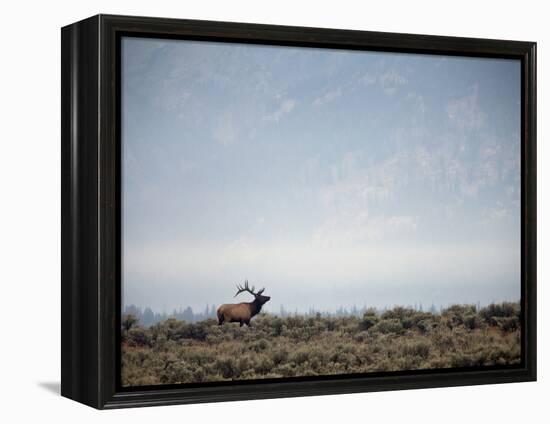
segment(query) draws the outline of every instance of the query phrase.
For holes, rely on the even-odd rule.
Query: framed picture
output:
[[[200,21],[99,15],[62,28],[62,395],[97,408],[109,408],[527,381],[536,380],[536,43],[524,42]]]

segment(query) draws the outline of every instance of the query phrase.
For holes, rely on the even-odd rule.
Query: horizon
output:
[[[438,311],[458,305],[461,306],[475,306],[478,308],[486,307],[492,304],[509,303],[521,303],[520,299],[516,300],[507,300],[500,302],[496,302],[480,303],[482,302],[440,304],[438,305],[434,304],[426,305],[421,302],[414,302],[410,304],[400,304],[377,306],[364,304],[342,305],[335,306],[333,310],[319,309],[313,305],[303,310],[295,310],[286,309],[284,305],[280,304],[267,310],[265,304],[260,313],[266,313],[274,315],[292,315],[296,314],[301,315],[305,315],[313,313],[330,314],[337,314],[341,311],[351,314],[356,311],[373,309],[379,311],[402,307],[420,311],[428,311],[434,309]],[[207,309],[211,312],[216,310],[221,305],[211,304],[194,307],[190,305],[181,306],[177,309],[171,311],[165,310],[156,310],[148,306],[130,304],[124,306],[124,311],[131,309],[136,309],[143,312],[148,309],[155,314],[170,316],[176,313],[182,313],[189,308],[196,315],[203,315]],[[243,302],[234,302],[238,304]]]

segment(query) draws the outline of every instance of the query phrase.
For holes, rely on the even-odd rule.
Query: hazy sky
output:
[[[520,299],[520,65],[519,61],[166,40],[124,38],[122,44],[123,246],[123,288],[125,305],[149,306],[158,311],[234,302],[235,284],[247,279],[273,298],[266,309],[277,312],[282,303],[287,310],[332,309],[343,307],[410,305],[421,301],[424,306]],[[248,301],[250,296],[240,295],[237,301]]]

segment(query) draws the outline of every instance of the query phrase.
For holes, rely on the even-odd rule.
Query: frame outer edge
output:
[[[73,331],[71,327],[74,321],[71,308],[72,284],[72,266],[73,262],[72,249],[73,218],[71,205],[72,169],[71,154],[72,156],[71,135],[72,125],[77,124],[71,119],[72,103],[72,85],[73,75],[76,71],[72,65],[74,54],[73,50],[74,38],[74,28],[70,26],[61,29],[61,48],[62,52],[61,69],[61,201],[61,243],[62,247],[61,264],[61,347],[61,395],[71,398],[76,384],[73,379],[75,363],[75,356],[72,351],[71,338]]]
[[[530,326],[526,336],[526,361],[523,368],[512,371],[461,373],[449,375],[391,377],[349,381],[288,383],[284,382],[253,387],[237,386],[202,389],[151,390],[139,393],[117,392],[117,374],[115,349],[118,311],[116,285],[118,276],[115,255],[117,247],[117,188],[120,166],[117,153],[115,40],[116,31],[148,29],[178,35],[193,33],[214,37],[243,37],[252,40],[261,33],[265,40],[288,40],[306,45],[324,43],[325,37],[345,49],[346,42],[361,47],[361,34],[369,38],[363,45],[380,46],[386,43],[412,50],[417,41],[426,50],[435,51],[446,45],[451,50],[500,55],[506,53],[524,58],[526,103],[524,111],[525,188],[526,251],[536,255],[536,43],[522,42],[395,34],[264,25],[131,17],[110,15],[98,15],[62,28],[62,288],[62,395],[98,409],[284,397],[496,383],[531,381],[536,379],[536,256],[526,262],[526,321]]]
[[[100,407],[100,389],[99,385],[100,361],[98,350],[101,343],[101,333],[97,330],[101,315],[97,267],[98,260],[97,203],[97,165],[98,105],[97,62],[98,58],[97,15],[61,29],[62,49],[61,67],[62,73],[61,92],[61,160],[62,164],[61,187],[61,257],[61,313],[62,317],[61,368],[61,395],[96,408]]]

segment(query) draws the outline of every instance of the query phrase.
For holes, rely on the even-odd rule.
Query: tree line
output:
[[[149,307],[142,308],[135,305],[129,305],[125,307],[122,313],[123,317],[130,317],[144,327],[148,327],[171,318],[191,323],[196,323],[211,318],[216,318],[216,312],[217,306],[214,304],[205,306],[204,310],[196,311],[190,305],[184,308],[174,309],[171,313],[154,311]],[[270,311],[270,314],[281,318],[297,316],[312,317],[345,317],[349,316],[356,317],[363,317],[365,313],[374,311],[378,314],[382,314],[387,311],[394,308],[386,306],[381,308],[370,307],[366,306],[358,307],[354,305],[350,308],[342,306],[333,311],[327,311],[321,310],[311,307],[305,312],[300,312],[296,309],[291,311],[280,305],[278,312],[274,312]],[[428,312],[432,314],[438,314],[446,308],[441,305],[437,307],[433,304],[428,308],[424,308],[421,302],[417,302],[412,305],[408,305],[407,308],[418,312]],[[481,304],[471,305],[477,310],[481,309]]]

